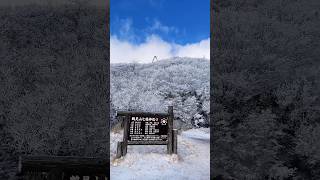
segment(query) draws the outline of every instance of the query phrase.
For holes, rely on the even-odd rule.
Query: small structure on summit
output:
[[[153,64],[154,61],[158,61],[158,60],[157,56],[154,56],[152,62]]]

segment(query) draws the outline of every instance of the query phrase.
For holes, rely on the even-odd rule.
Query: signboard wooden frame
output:
[[[117,117],[121,116],[124,117],[123,124],[124,129],[123,140],[122,142],[118,142],[117,151],[117,158],[121,157],[126,155],[127,151],[127,145],[167,145],[167,154],[177,154],[177,130],[173,128],[173,118],[174,120],[173,111],[173,107],[168,105],[168,113],[160,113],[144,112],[122,111],[117,111]],[[146,123],[148,123],[149,127],[155,128],[156,125],[161,130],[157,129],[150,134],[143,128],[140,129],[138,133],[136,130],[136,127],[131,127],[136,125],[140,126],[143,125],[147,126]],[[132,137],[139,137],[135,140],[132,140],[131,141]],[[142,121],[141,123],[137,122],[138,123],[132,122],[137,120],[138,121]],[[165,139],[163,132],[167,132]],[[141,132],[141,129],[145,130],[145,132]],[[149,138],[152,140],[144,140]],[[153,140],[155,139],[163,139],[161,140]],[[163,130],[160,128],[167,128]],[[158,124],[162,122],[164,124]],[[162,138],[157,137],[161,136]],[[150,122],[150,118],[152,122]],[[164,121],[166,121],[166,125]]]

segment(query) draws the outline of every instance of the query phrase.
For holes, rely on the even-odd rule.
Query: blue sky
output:
[[[210,11],[210,0],[110,0],[110,20],[111,42],[111,62],[126,62],[130,61],[145,62],[149,62],[155,55],[163,59],[175,56],[202,57],[209,58]],[[124,50],[129,53],[124,54]]]

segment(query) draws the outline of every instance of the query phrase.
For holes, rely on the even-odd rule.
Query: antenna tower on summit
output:
[[[153,64],[154,61],[158,61],[158,60],[157,56],[154,56],[152,62]]]

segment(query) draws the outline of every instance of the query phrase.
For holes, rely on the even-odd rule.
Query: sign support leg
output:
[[[123,151],[122,153],[123,146],[123,142],[117,142],[117,151],[116,158],[121,158],[119,157],[123,156]]]
[[[177,129],[173,129],[172,133],[173,135],[173,154],[177,154],[177,136],[178,130]]]
[[[169,113],[168,122],[168,137],[167,152],[168,154],[172,154],[173,147],[172,149],[173,143],[172,133],[173,125],[173,106],[168,106],[168,115]]]
[[[122,146],[122,153],[121,151],[122,156],[125,156],[127,153],[128,137],[129,124],[129,120],[130,116],[126,116],[126,118],[124,120],[124,131],[123,138],[123,142],[121,148]]]

